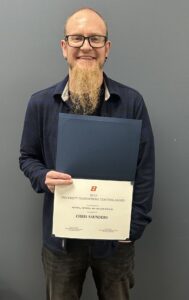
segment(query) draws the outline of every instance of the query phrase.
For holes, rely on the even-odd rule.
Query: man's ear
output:
[[[65,40],[61,40],[61,47],[63,56],[67,61],[67,44]]]
[[[106,43],[105,47],[106,51],[105,56],[106,54],[106,60],[108,57],[111,46],[111,41],[108,40]]]

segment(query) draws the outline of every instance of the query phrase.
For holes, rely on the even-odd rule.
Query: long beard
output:
[[[73,113],[81,114],[90,115],[94,113],[99,103],[100,90],[102,82],[102,74],[99,67],[97,66],[91,67],[80,67],[76,66],[72,69],[70,87],[71,87],[70,94],[71,99],[72,103],[72,109]]]

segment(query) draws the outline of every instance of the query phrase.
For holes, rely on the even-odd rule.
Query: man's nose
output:
[[[90,44],[88,39],[85,39],[85,40],[83,44],[80,48],[82,50],[91,50],[92,48]]]

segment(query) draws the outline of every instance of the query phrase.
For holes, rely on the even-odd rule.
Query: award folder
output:
[[[69,185],[59,185],[55,187],[53,219],[53,234],[58,237],[86,239],[119,240],[129,239],[133,192],[133,183],[135,177],[142,121],[130,119],[89,116],[84,116],[59,113],[56,166],[57,171],[67,173],[71,175],[73,179],[73,183]]]
[[[118,118],[108,117],[88,116],[59,113],[58,133],[57,146],[56,169],[59,171],[70,174],[74,178],[110,180],[119,180],[134,181],[136,169],[142,121],[140,120]]]

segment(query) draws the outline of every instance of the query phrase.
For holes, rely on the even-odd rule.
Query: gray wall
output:
[[[106,72],[116,80],[120,81],[137,89],[143,94],[151,117],[156,143],[156,189],[152,214],[153,222],[146,231],[142,239],[136,243],[136,286],[132,293],[132,300],[169,300],[188,299],[189,259],[189,209],[188,194],[189,112],[189,61],[188,57],[189,41],[189,0],[136,0],[128,1],[98,0],[94,1],[32,0],[0,0],[0,135],[1,139],[0,152],[0,184],[1,188],[0,221],[0,300],[44,300],[44,281],[40,255],[41,243],[41,228],[42,196],[33,192],[27,179],[24,178],[18,168],[19,145],[26,106],[31,93],[44,88],[62,79],[66,71],[66,66],[62,58],[59,43],[63,33],[63,25],[67,15],[81,6],[88,5],[102,12],[109,24],[112,51],[106,67]],[[90,273],[84,287],[82,299],[97,299]]]

